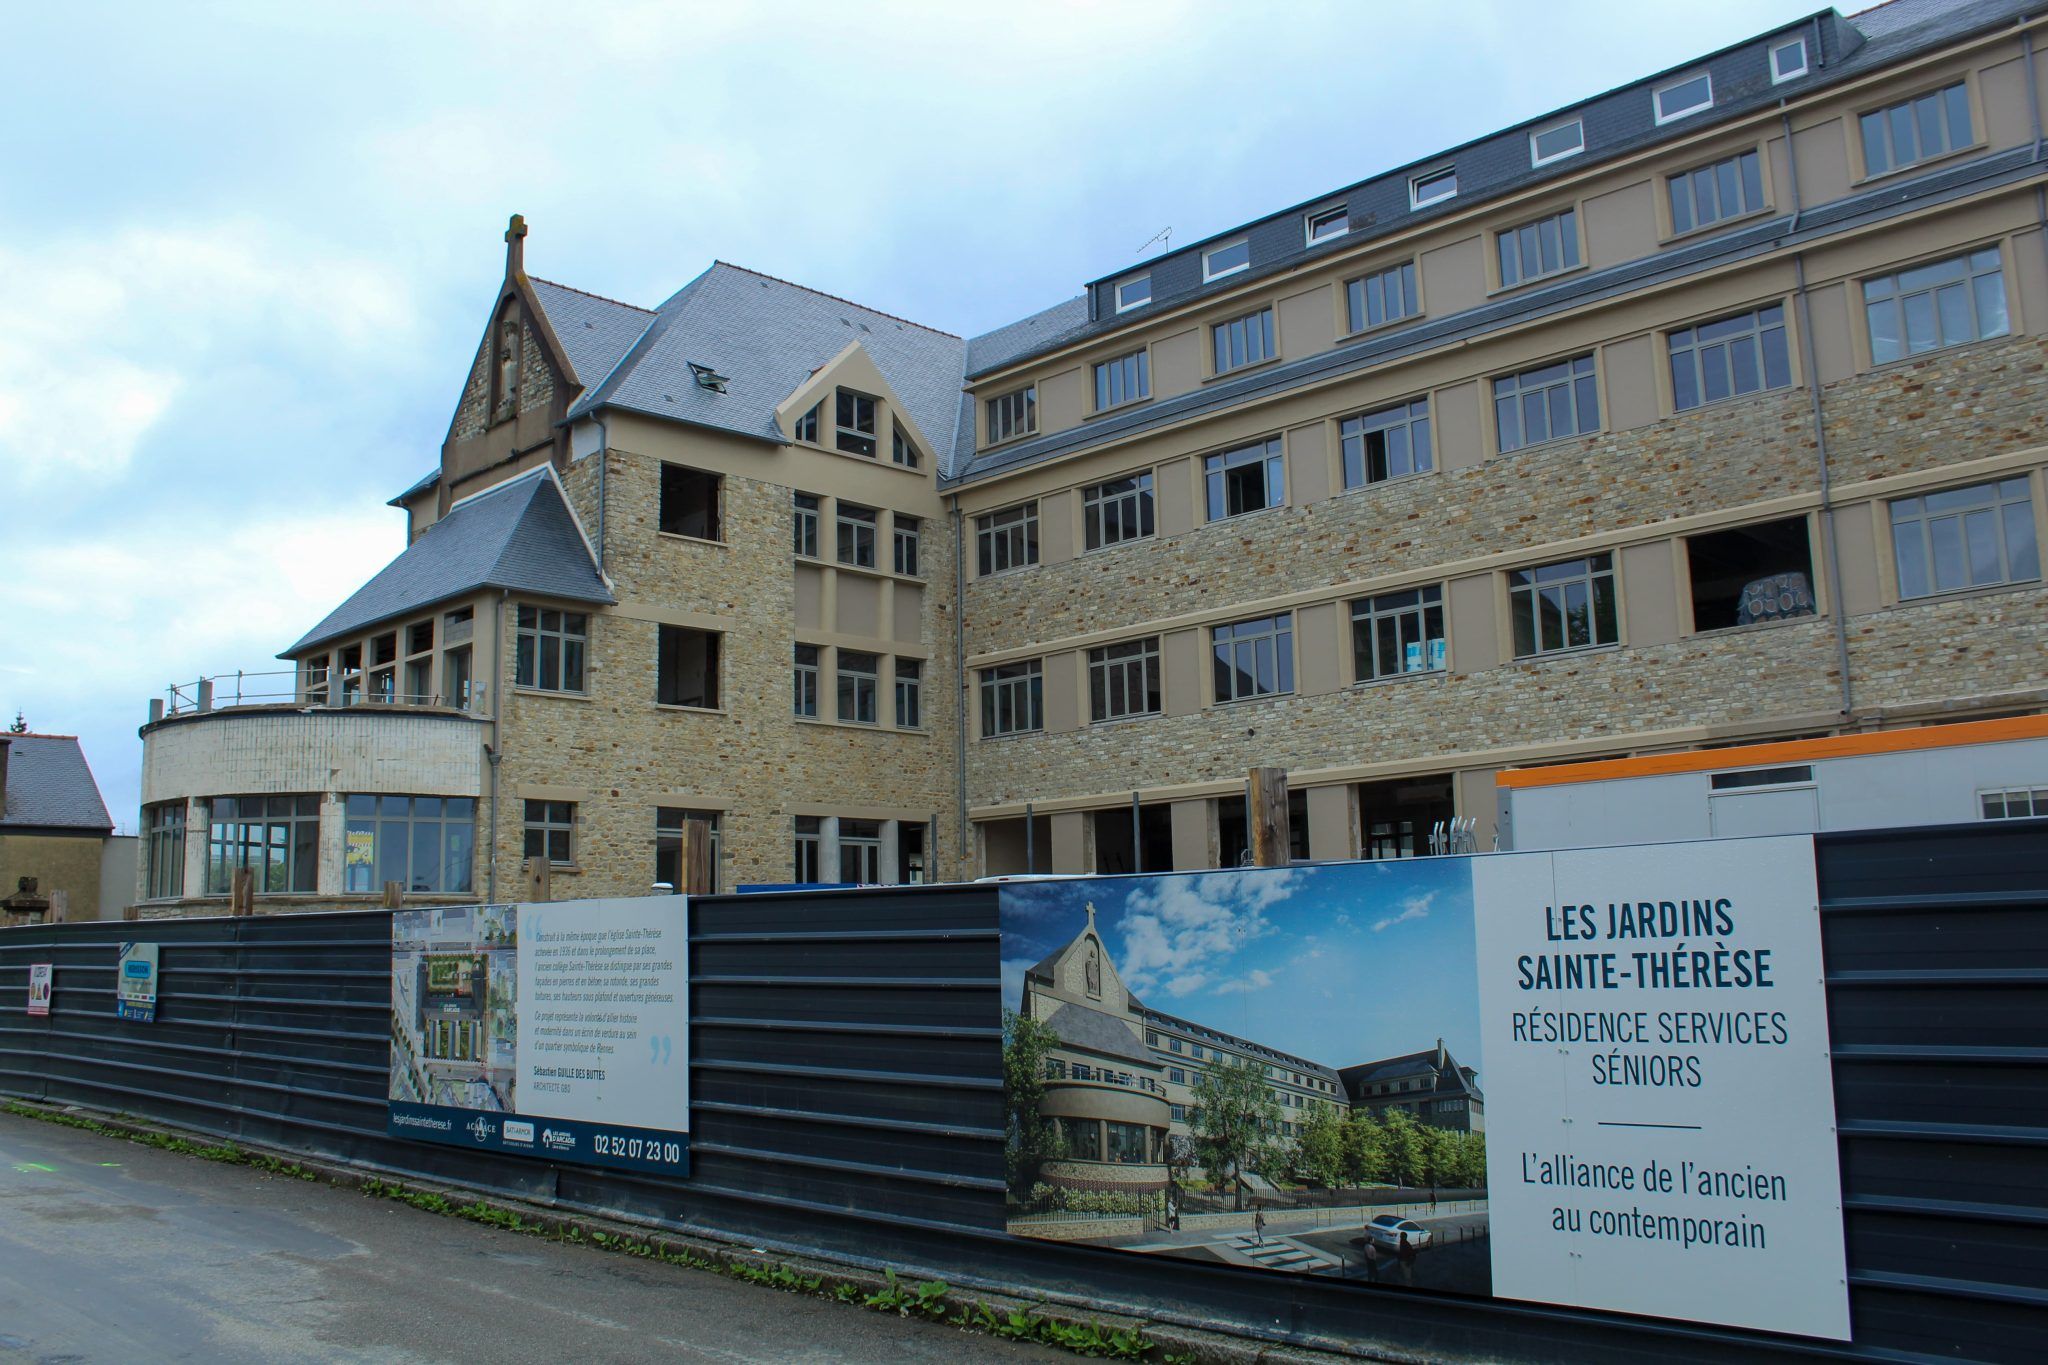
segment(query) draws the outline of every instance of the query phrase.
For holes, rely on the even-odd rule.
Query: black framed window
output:
[[[1294,663],[1292,655],[1292,617],[1287,613],[1213,627],[1212,642],[1215,700],[1220,703],[1291,693],[1294,689]]]
[[[344,891],[361,894],[379,892],[386,882],[397,882],[409,893],[462,894],[472,892],[476,829],[476,803],[474,798],[349,794],[345,801]]]
[[[1668,342],[1675,409],[1681,411],[1728,398],[1791,385],[1784,305],[1776,304],[1670,332]]]
[[[588,615],[584,613],[520,604],[515,611],[515,685],[539,690],[578,693],[584,692],[588,642]]]
[[[216,797],[211,800],[206,877],[208,895],[229,895],[235,870],[246,867],[253,872],[255,889],[261,893],[310,893],[317,889],[320,796],[310,794]]]
[[[980,669],[980,692],[982,708],[982,736],[991,737],[1043,730],[1043,681],[1041,660],[1022,662]]]
[[[1351,603],[1354,676],[1361,681],[1443,669],[1446,665],[1446,630],[1441,586],[1433,586],[1377,595]]]
[[[1084,534],[1086,549],[1093,550],[1151,536],[1155,533],[1155,502],[1152,473],[1147,471],[1087,487],[1083,493]]]
[[[1420,399],[1345,418],[1339,423],[1344,485],[1347,489],[1428,471],[1433,467],[1429,400]]]
[[[1613,644],[1619,640],[1616,588],[1611,554],[1600,554],[1509,573],[1512,628],[1516,658],[1529,657]]]
[[[576,802],[527,799],[523,804],[523,856],[529,860],[545,858],[552,864],[564,866],[573,865],[573,836],[576,813]]]

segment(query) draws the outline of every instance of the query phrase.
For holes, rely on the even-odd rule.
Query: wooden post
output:
[[[1260,767],[1251,769],[1247,807],[1248,831],[1254,865],[1263,867],[1286,866],[1290,862],[1291,850],[1287,773],[1278,767]]]
[[[403,884],[398,881],[385,881],[382,887],[382,904],[385,909],[396,910],[402,907],[403,899]]]
[[[546,902],[550,900],[551,863],[546,857],[525,859],[522,864],[523,899],[530,902]]]
[[[234,869],[231,887],[230,912],[232,916],[253,916],[253,898],[254,880],[253,869],[241,867]]]
[[[714,889],[715,871],[712,854],[710,822],[695,818],[686,818],[683,823],[680,856],[680,885],[677,889],[687,895],[709,895]]]

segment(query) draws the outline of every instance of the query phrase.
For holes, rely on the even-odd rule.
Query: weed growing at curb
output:
[[[954,1300],[946,1281],[905,1282],[889,1268],[883,1288],[869,1294],[853,1283],[804,1273],[781,1263],[760,1264],[708,1256],[670,1244],[585,1228],[566,1222],[533,1220],[482,1199],[460,1204],[444,1195],[371,1176],[356,1186],[363,1194],[399,1202],[428,1213],[459,1218],[508,1231],[718,1274],[786,1292],[822,1297],[872,1310],[919,1318],[994,1337],[1055,1347],[1088,1357],[1138,1361],[1152,1355],[1164,1365],[1192,1365],[1194,1357],[1160,1352],[1139,1328],[1114,1328],[1096,1322],[1066,1323],[1026,1309],[1000,1311],[981,1301]],[[278,1157],[244,1150],[229,1142],[206,1144],[149,1129],[112,1126],[86,1116],[57,1112],[11,1101],[0,1107],[7,1113],[216,1162],[246,1166],[272,1174],[316,1182],[320,1173]]]

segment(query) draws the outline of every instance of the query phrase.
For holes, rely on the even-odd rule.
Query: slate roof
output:
[[[1216,1029],[1145,1007],[1144,1011],[1147,1022],[1169,1030],[1188,1033],[1197,1038],[1211,1038],[1246,1053],[1288,1068],[1334,1081],[1340,1078],[1336,1069]]]
[[[574,370],[572,381],[587,390],[601,383],[655,320],[655,312],[545,280],[530,278],[531,285]]]
[[[1360,1097],[1362,1086],[1410,1077],[1435,1075],[1437,1082],[1433,1092],[1440,1094],[1478,1093],[1477,1085],[1468,1085],[1455,1057],[1445,1050],[1445,1066],[1439,1069],[1436,1064],[1437,1047],[1431,1047],[1417,1052],[1341,1068],[1340,1076],[1347,1092],[1355,1103]]]
[[[1107,1012],[1068,1002],[1053,1012],[1045,1022],[1064,1042],[1099,1054],[1119,1057],[1145,1066],[1157,1066],[1157,1060],[1134,1033]]]
[[[953,447],[966,345],[963,339],[731,264],[719,261],[665,302],[610,375],[586,390],[567,414],[571,420],[603,407],[618,407],[781,444],[786,441],[775,422],[775,408],[851,341],[860,342],[902,402],[937,459],[944,460]],[[699,386],[690,370],[692,363],[709,367],[729,380],[723,394]]]
[[[0,738],[7,751],[4,810],[0,810],[0,830],[12,828],[52,828],[111,833],[113,824],[77,738],[69,736],[22,734],[4,734]]]
[[[285,658],[425,606],[484,588],[499,588],[568,600],[604,604],[614,602],[550,467],[543,466],[462,501],[281,656]]]

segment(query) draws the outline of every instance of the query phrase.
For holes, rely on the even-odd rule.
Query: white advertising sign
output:
[[[53,990],[54,963],[39,963],[30,965],[27,1013],[32,1016],[46,1016],[50,1014]]]
[[[520,907],[518,1090],[524,1111],[589,1122],[688,1132],[686,919],[680,897],[657,896],[566,905],[528,904]]]
[[[1486,1149],[1490,1178],[1493,1292],[1500,1296],[1844,1340],[1850,1336],[1838,1159],[1812,839],[1796,836],[1476,857],[1472,862],[1481,1028],[1488,1079]]]

